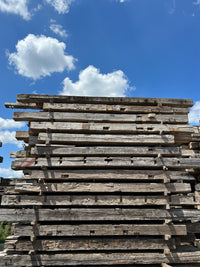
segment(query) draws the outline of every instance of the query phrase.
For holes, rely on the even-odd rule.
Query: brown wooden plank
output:
[[[125,97],[99,97],[77,96],[70,96],[50,95],[46,95],[26,94],[18,94],[17,97],[17,101],[25,103],[36,102],[36,103],[51,102],[57,102],[62,103],[60,102],[69,103],[95,103],[102,104],[106,103],[113,104],[129,104],[134,105],[134,104],[138,105],[140,104],[145,106],[150,105],[156,105],[160,104],[170,106],[190,107],[194,104],[193,103],[192,99],[186,99],[164,98],[147,98]]]
[[[12,169],[17,170],[32,168],[40,168],[45,167],[52,168],[75,167],[146,167],[163,168],[164,165],[168,168],[177,168],[181,169],[190,168],[195,168],[200,169],[200,158],[167,158],[137,157],[54,157],[52,158],[19,158],[15,159],[12,163]]]
[[[159,122],[172,123],[174,124],[178,123],[183,124],[188,122],[188,116],[183,114],[156,114],[152,117],[145,114],[112,114],[90,113],[82,113],[72,112],[68,113],[62,112],[32,112],[34,111],[29,112],[19,111],[14,113],[13,117],[15,121],[46,121],[50,120],[57,121],[82,122],[80,121],[86,122],[90,121],[95,122]]]
[[[140,221],[147,220],[161,220],[170,219],[174,221],[186,220],[200,220],[200,210],[190,209],[174,209],[170,210],[160,209],[127,209],[119,208],[115,209],[111,208],[86,208],[83,209],[79,208],[65,208],[43,209],[45,208],[37,209],[29,209],[31,208],[23,209],[8,209],[1,207],[0,221],[9,221],[22,222],[27,221],[29,222],[37,220],[40,221],[51,221],[55,220],[60,221],[105,221],[115,221],[119,220],[123,221],[128,220],[136,220]]]
[[[43,105],[40,103],[29,103],[17,102],[15,103],[6,103],[4,104],[6,108],[19,109],[42,109]]]
[[[82,238],[80,237],[77,239],[73,238],[58,239],[54,240],[46,238],[43,240],[37,240],[33,243],[28,240],[17,240],[13,239],[13,240],[9,238],[6,242],[4,246],[9,252],[14,251],[28,251],[32,250],[37,251],[51,251],[55,252],[60,251],[94,251],[92,250],[99,251],[97,250],[104,251],[112,251],[119,250],[123,251],[136,250],[147,250],[151,249],[154,250],[165,249],[169,248],[174,249],[175,247],[175,240],[171,239],[167,241],[161,238],[157,239],[149,238],[150,239],[144,238],[139,239],[135,238],[103,238],[95,237],[95,240],[93,237],[85,238],[87,237]]]
[[[114,123],[98,122],[85,122],[87,123],[81,122],[61,122],[39,121],[40,122],[34,121],[30,121],[30,127],[31,131],[35,132],[39,132],[46,131],[47,129],[53,132],[70,132],[105,133],[147,133],[145,132],[152,133],[161,133],[159,132],[168,133],[185,133],[192,134],[194,131],[194,127],[190,125],[184,124],[177,125],[171,124],[162,124],[158,123],[158,124],[152,123],[154,124],[148,123],[137,124],[131,123],[122,123],[124,122],[119,123],[113,122]]]
[[[147,193],[163,192],[180,193],[187,193],[191,192],[191,187],[189,183],[166,183],[168,184],[160,183],[96,183],[98,182],[92,183],[69,182],[67,183],[51,183],[39,184],[19,182],[15,186],[15,191],[18,192],[63,192],[69,193],[73,192],[98,193],[112,193],[116,192],[129,193],[133,192],[138,193],[144,192]],[[10,191],[8,188],[8,192]]]
[[[90,206],[144,206],[161,205],[165,205],[169,204],[178,206],[179,205],[183,206],[200,204],[200,203],[195,202],[194,197],[190,196],[183,196],[177,195],[169,197],[170,196],[143,196],[121,195],[61,195],[49,195],[45,196],[31,195],[8,195],[4,194],[2,197],[1,204],[3,206],[31,206],[29,205],[52,206],[56,205],[63,206],[85,206],[83,207]]]
[[[77,254],[54,254],[50,255],[46,254],[38,255],[6,255],[3,252],[0,257],[0,267],[11,266],[38,266],[38,264],[46,266],[75,266],[80,264],[84,266],[93,265],[98,265],[106,264],[104,265],[125,264],[160,264],[164,262],[167,263],[200,263],[200,251],[193,251],[191,252],[178,252],[172,253],[167,257],[162,253],[94,253],[90,254],[86,253]]]
[[[102,112],[109,113],[166,113],[171,114],[175,113],[180,114],[185,114],[189,113],[189,109],[188,108],[184,108],[165,106],[147,106],[125,105],[121,104],[115,105],[109,104],[111,105],[103,104],[85,104],[77,103],[73,104],[69,103],[43,103],[43,110],[63,111],[72,112],[97,112],[104,113]]]
[[[62,236],[120,236],[159,236],[166,235],[183,236],[187,236],[187,230],[185,225],[183,224],[176,225],[172,224],[167,225],[167,224],[116,224],[117,223],[111,224],[79,224],[77,225],[59,224],[43,225],[37,224],[35,229],[32,225],[22,224],[15,223],[13,226],[13,233],[17,236],[33,236],[31,235],[40,236]]]
[[[17,140],[23,141],[27,143],[29,139],[29,132],[27,131],[16,131],[16,135],[15,136]]]
[[[122,145],[129,144],[134,144],[138,145],[142,144],[145,145],[152,144],[156,145],[160,144],[167,145],[174,144],[174,136],[172,135],[159,135],[153,134],[145,135],[141,134],[135,135],[129,134],[125,135],[119,134],[77,134],[57,133],[39,133],[38,137],[38,141],[39,143],[43,143],[47,141],[48,139],[49,143],[73,144],[85,144],[83,145],[92,144],[118,144]],[[32,142],[32,136],[30,136],[29,140],[31,144],[34,142],[35,144],[35,137],[33,141]]]
[[[179,156],[183,153],[181,153],[181,149],[178,147],[159,147],[137,146],[91,146],[83,147],[85,146],[65,145],[42,145],[42,144],[31,148],[31,155],[37,156],[41,156],[50,155],[54,156],[77,155],[118,155],[147,156],[157,155],[159,154],[165,156]],[[16,153],[15,157],[22,157],[23,153],[19,151],[19,152]]]
[[[192,175],[185,171],[174,171],[152,170],[148,170],[118,169],[100,169],[96,168],[95,171],[90,169],[72,170],[33,170],[24,170],[26,179],[60,179],[85,181],[90,180],[133,180],[140,181],[145,180],[143,181],[149,180],[147,181],[156,180],[163,180],[165,179],[175,181],[193,181],[196,179]]]

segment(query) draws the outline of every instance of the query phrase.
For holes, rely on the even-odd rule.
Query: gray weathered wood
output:
[[[172,135],[157,135],[152,134],[146,135],[142,134],[134,135],[129,134],[125,135],[119,134],[105,134],[107,135],[101,134],[77,134],[57,133],[39,133],[38,137],[38,141],[39,143],[43,143],[47,141],[47,139],[50,143],[73,144],[85,144],[83,145],[91,144],[118,144],[122,145],[129,144],[134,144],[138,145],[141,144],[145,145],[152,144],[156,145],[159,144],[167,145],[174,144],[174,136]],[[33,142],[31,140],[32,136],[30,136],[29,139],[31,143],[35,142],[35,138]]]
[[[72,112],[97,112],[104,113],[102,112],[109,113],[161,113],[175,114],[173,113],[181,114],[185,114],[189,113],[189,109],[187,108],[174,107],[166,106],[147,106],[125,105],[121,104],[115,105],[109,104],[111,105],[101,104],[81,104],[77,103],[73,104],[69,103],[43,103],[43,110],[63,111]]]
[[[185,171],[173,171],[153,170],[149,170],[117,169],[100,169],[96,168],[95,171],[90,169],[72,170],[43,170],[33,170],[29,169],[24,171],[26,179],[58,179],[86,181],[89,180],[133,180],[140,181],[145,180],[143,181],[150,180],[170,180],[174,181],[178,180],[183,181],[193,181],[196,179],[192,175]]]
[[[3,206],[31,206],[35,205],[46,206],[53,206],[57,205],[62,206],[85,206],[83,207],[90,206],[144,206],[161,205],[165,205],[169,204],[179,206],[177,205],[185,206],[190,205],[188,206],[200,204],[195,201],[193,196],[185,196],[175,195],[170,197],[168,196],[143,196],[121,195],[63,195],[49,195],[45,196],[31,195],[9,195],[3,194],[1,204]]]
[[[22,102],[28,103],[33,102],[41,103],[42,102],[51,102],[78,103],[99,103],[105,104],[103,103],[116,104],[130,104],[132,105],[137,104],[135,105],[143,104],[144,106],[149,105],[156,105],[160,104],[170,106],[192,107],[193,103],[192,99],[186,99],[164,98],[150,98],[128,97],[99,97],[77,96],[70,96],[50,95],[46,95],[42,94],[38,95],[34,94],[18,94],[17,97],[17,101]]]
[[[47,167],[51,168],[76,167],[150,167],[163,168],[164,165],[168,168],[177,168],[181,169],[190,168],[195,168],[200,169],[200,158],[167,158],[137,157],[53,157],[51,158],[19,158],[15,159],[12,163],[12,169],[17,170],[32,168],[38,168]]]
[[[14,112],[14,113],[13,117],[15,121],[49,121],[47,120],[54,121],[64,121],[79,122],[83,121],[85,122],[89,121],[96,122],[155,122],[176,123],[174,124],[179,123],[183,124],[188,122],[188,118],[187,115],[181,114],[155,114],[155,116],[149,116],[145,114],[112,114],[90,113],[81,113],[73,112],[75,113],[69,112],[71,113],[59,112],[47,112],[43,111],[39,112],[29,112],[17,111],[19,112]]]
[[[99,236],[132,236],[147,235],[151,236],[166,235],[183,236],[187,235],[187,230],[185,224],[174,225],[176,224],[137,224],[115,224],[117,223],[111,224],[80,224],[78,225],[60,224],[43,225],[37,224],[37,228],[33,228],[33,226],[25,224],[21,224],[15,223],[13,226],[13,233],[17,236],[33,236],[31,235],[40,236]]]
[[[168,133],[185,133],[192,134],[194,131],[194,127],[186,124],[175,125],[173,124],[164,124],[156,123],[158,124],[144,123],[140,124],[130,123],[115,123],[117,122],[110,123],[102,122],[104,123],[94,122],[85,122],[87,123],[81,122],[55,122],[45,121],[47,122],[39,121],[40,122],[34,121],[30,121],[30,127],[31,131],[36,132],[40,132],[48,130],[55,132],[81,132],[112,133],[161,133],[159,132]]]
[[[64,192],[68,193],[73,192],[85,192],[89,193],[94,192],[100,193],[129,192],[138,192],[136,193],[144,192],[148,193],[159,192],[183,193],[187,193],[191,192],[191,187],[189,183],[166,183],[168,184],[160,183],[82,183],[78,182],[56,183],[35,184],[33,183],[22,183],[18,182],[20,183],[16,183],[14,191],[19,192],[41,192],[39,191],[46,192]],[[8,189],[8,192],[13,191]]]
[[[45,240],[37,240],[33,243],[27,240],[20,240],[16,241],[15,239],[11,239],[7,240],[4,247],[10,252],[17,251],[28,251],[32,250],[39,251],[51,251],[55,252],[60,251],[89,251],[93,250],[98,251],[98,250],[103,251],[112,251],[119,250],[128,252],[130,250],[146,250],[153,249],[151,250],[165,249],[169,248],[174,249],[175,247],[175,240],[171,239],[167,241],[161,238],[154,239],[140,238],[141,239],[133,238],[102,238],[96,237],[95,239],[91,237],[87,238],[85,237],[83,238],[79,237],[78,239],[70,238],[52,240],[52,239],[45,238]]]
[[[93,265],[100,265],[104,264],[108,265],[121,264],[160,264],[164,262],[169,263],[200,263],[200,251],[195,251],[191,252],[179,252],[171,253],[170,256],[167,256],[162,253],[95,253],[89,254],[85,253],[77,254],[56,254],[50,255],[46,254],[38,255],[6,255],[3,252],[0,257],[0,267],[11,266],[38,266],[38,264],[46,266],[57,266],[55,265],[64,266],[76,266],[80,264],[84,266]]]
[[[23,209],[8,209],[1,207],[0,221],[8,221],[22,222],[27,221],[29,222],[37,220],[40,221],[54,221],[52,220],[61,221],[117,221],[117,220],[122,221],[128,220],[126,221],[136,220],[140,221],[147,220],[164,220],[169,219],[173,221],[178,221],[183,220],[187,221],[196,220],[200,221],[200,210],[190,209],[174,209],[170,210],[160,209],[127,209],[119,208],[115,209],[111,208],[91,208],[93,209],[87,208],[83,209],[79,208],[65,208],[43,209],[45,208],[37,209],[29,209],[31,208]]]
[[[179,156],[183,153],[181,153],[181,149],[177,147],[159,147],[137,146],[90,146],[84,147],[86,146],[65,145],[56,145],[48,146],[40,144],[32,148],[31,149],[31,155],[38,156],[52,155],[53,156],[76,155],[122,155],[143,156],[147,156],[158,155],[158,154],[166,156]],[[20,157],[23,153],[19,151],[20,152],[16,153],[15,157]]]

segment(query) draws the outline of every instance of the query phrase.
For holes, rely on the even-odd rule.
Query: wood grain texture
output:
[[[188,122],[188,118],[187,115],[181,114],[156,114],[152,117],[145,114],[116,114],[86,113],[82,113],[72,112],[68,113],[62,112],[47,112],[43,111],[39,112],[27,111],[28,112],[18,111],[19,112],[14,112],[13,119],[16,121],[57,121],[82,122],[80,121],[88,122],[92,121],[93,122],[145,122],[153,122],[178,123],[183,124]]]
[[[90,112],[109,113],[162,113],[172,114],[174,113],[181,114],[185,114],[189,113],[189,109],[187,108],[174,107],[166,106],[153,106],[125,105],[121,104],[115,105],[109,104],[85,104],[77,103],[73,104],[69,103],[43,103],[43,110],[48,110],[70,112],[85,112],[92,113]]]
[[[53,132],[71,132],[76,133],[76,132],[99,133],[154,133],[186,133],[190,134],[194,133],[194,127],[186,124],[170,124],[150,123],[144,123],[140,124],[132,123],[128,123],[120,122],[122,123],[114,122],[110,123],[104,122],[68,122],[62,121],[64,122],[37,121],[30,121],[30,127],[31,131],[36,132],[43,132],[47,130],[51,130]]]
[[[78,254],[60,254],[48,255],[44,254],[40,255],[5,255],[3,252],[0,257],[0,267],[11,266],[25,266],[23,265],[32,266],[38,266],[38,264],[48,266],[57,266],[55,265],[63,266],[75,266],[80,264],[84,266],[93,265],[99,265],[106,264],[104,265],[125,264],[160,264],[164,262],[169,263],[200,263],[200,251],[188,252],[171,253],[168,257],[162,253],[96,253],[88,254],[84,253]]]
[[[164,180],[164,179],[176,181],[176,180],[183,181],[195,181],[195,177],[184,170],[180,171],[173,171],[168,170],[167,172],[162,170],[145,170],[123,169],[100,169],[96,168],[95,171],[90,169],[72,170],[65,170],[61,169],[57,170],[34,170],[28,169],[24,170],[26,179],[57,179],[76,180],[82,181],[89,180],[99,180],[103,181],[108,180],[130,180],[141,181]]]
[[[129,237],[121,238],[110,238],[94,237],[96,238],[91,237],[87,238],[80,237],[77,239],[73,238],[65,238],[65,240],[61,239],[54,240],[46,238],[41,240],[35,240],[35,243],[28,240],[20,240],[16,241],[15,239],[11,239],[7,240],[4,246],[9,252],[18,251],[30,251],[30,250],[47,252],[51,251],[55,252],[62,251],[85,251],[83,252],[92,251],[113,251],[120,250],[124,252],[127,252],[131,250],[145,251],[146,250],[158,250],[170,248],[175,250],[175,240],[171,239],[167,241],[161,238],[154,239],[152,238],[139,238],[141,239],[133,238],[127,238]]]
[[[55,237],[72,236],[131,236],[161,236],[166,235],[183,236],[187,235],[187,230],[185,224],[174,225],[176,224],[134,224],[132,223],[128,224],[125,222],[122,224],[117,224],[112,222],[112,224],[104,224],[106,223],[98,224],[80,224],[76,225],[62,224],[57,224],[43,225],[37,224],[36,228],[30,225],[24,224],[19,224],[15,223],[13,227],[13,233],[17,236],[30,236],[34,234],[36,236],[46,237],[51,236]],[[191,234],[194,230],[190,230]]]
[[[41,192],[39,191],[46,192],[64,192],[69,193],[73,192],[88,193],[117,193],[115,192],[129,193],[133,192],[138,193],[154,193],[159,192],[159,193],[163,192],[178,193],[187,193],[191,192],[191,185],[188,183],[166,183],[168,184],[160,183],[96,183],[82,183],[78,182],[56,183],[49,183],[39,184],[19,182],[15,184],[15,191],[18,192]]]
[[[12,209],[14,208],[7,209],[2,207],[0,217],[1,221],[29,222],[37,220],[40,221],[55,221],[53,220],[62,221],[119,221],[126,221],[136,220],[140,221],[147,220],[161,220],[170,219],[174,221],[178,221],[182,220],[187,221],[196,220],[200,220],[200,210],[190,209],[173,209],[169,210],[161,209],[125,209],[119,208],[115,209],[109,208],[91,208],[93,209],[88,208],[84,209],[78,208],[65,208],[43,209],[45,208],[37,209],[29,209],[31,208],[23,209]]]
[[[17,170],[21,170],[30,168],[34,168],[38,169],[44,167],[52,168],[75,167],[108,167],[138,167],[163,168],[164,165],[168,168],[177,168],[181,169],[190,168],[195,168],[200,169],[200,158],[167,158],[138,157],[53,157],[51,158],[19,158],[15,159],[12,163],[12,169]]]

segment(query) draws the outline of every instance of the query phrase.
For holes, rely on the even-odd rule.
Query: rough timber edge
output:
[[[30,103],[31,102],[35,102],[39,103],[44,102],[49,102],[53,101],[53,102],[80,103],[102,103],[119,104],[124,103],[132,105],[138,104],[149,105],[155,105],[159,104],[164,105],[178,106],[185,107],[190,107],[194,104],[192,99],[186,99],[164,98],[151,98],[129,97],[100,97],[78,96],[70,96],[52,95],[48,95],[40,94],[42,95],[28,94],[18,94],[17,97],[17,101],[22,102]]]

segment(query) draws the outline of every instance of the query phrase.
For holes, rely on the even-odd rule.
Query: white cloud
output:
[[[56,24],[51,24],[50,27],[51,30],[56,34],[64,38],[66,38],[68,36],[66,31],[67,30],[63,29],[62,25]]]
[[[26,77],[31,78],[35,80],[45,76],[50,76],[54,72],[62,72],[66,69],[70,70],[74,69],[74,64],[75,60],[73,56],[65,54],[65,50],[66,46],[65,43],[61,42],[54,38],[44,36],[44,35],[37,36],[33,34],[30,34],[22,40],[18,41],[16,48],[17,52],[8,54],[9,58],[9,64],[14,65],[18,72],[20,74]]]
[[[195,5],[200,5],[200,0],[196,0],[197,1],[192,3]]]
[[[11,119],[3,119],[1,116],[0,118],[0,129],[6,129],[17,128],[21,128],[25,126],[25,123],[23,122],[17,122]]]
[[[191,109],[189,113],[189,121],[190,123],[199,124],[200,118],[200,101],[197,101],[193,107]]]
[[[0,11],[4,12],[11,13],[18,15],[20,15],[23,19],[28,20],[32,17],[31,16],[28,10],[27,4],[27,0],[0,0]]]
[[[74,0],[46,0],[47,3],[53,6],[56,11],[60,14],[64,14],[69,12],[69,8],[72,2],[76,1]]]
[[[95,67],[90,65],[85,69],[79,73],[79,79],[77,82],[73,83],[68,77],[64,79],[63,83],[64,87],[62,91],[62,92],[59,93],[63,95],[98,96],[109,96],[113,97],[118,96],[125,96],[125,92],[129,89],[133,89],[133,87],[130,87],[129,84],[128,80],[124,73],[121,70],[115,71],[111,73],[105,74],[101,74],[99,69],[95,68]]]
[[[10,168],[6,169],[8,168],[0,168],[0,177],[9,178],[19,178],[23,176],[23,172],[21,171],[15,171]]]
[[[17,145],[19,147],[23,147],[23,143],[22,141],[18,141],[15,137],[16,133],[15,131],[11,131],[5,130],[7,131],[0,131],[0,141],[4,144],[8,143],[11,144]]]

